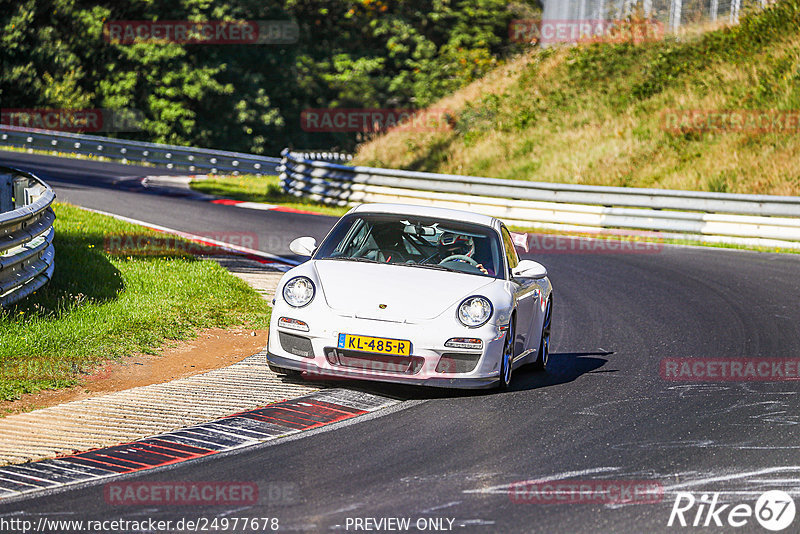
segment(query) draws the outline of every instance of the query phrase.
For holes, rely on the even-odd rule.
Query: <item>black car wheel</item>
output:
[[[549,298],[546,305],[545,317],[543,323],[541,339],[537,359],[534,363],[533,368],[540,371],[545,371],[549,360],[552,313],[552,298]]]

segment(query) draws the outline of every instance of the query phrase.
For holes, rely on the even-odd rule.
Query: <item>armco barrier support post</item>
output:
[[[0,213],[15,210],[12,198],[13,176],[10,174],[0,174]]]
[[[17,209],[26,205],[27,205],[27,200],[25,192],[26,188],[31,184],[31,180],[27,179],[26,177],[17,175],[12,178],[12,189],[14,209]]]

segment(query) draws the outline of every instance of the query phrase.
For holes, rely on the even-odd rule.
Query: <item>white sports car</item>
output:
[[[405,205],[367,204],[354,208],[341,218],[320,245],[311,237],[298,238],[289,245],[294,253],[312,258],[287,272],[278,285],[270,326],[267,357],[271,370],[283,374],[302,372],[325,377],[340,377],[456,388],[508,387],[513,370],[527,363],[544,370],[548,362],[552,311],[552,287],[542,264],[518,258],[511,235],[503,223],[493,217],[455,210]]]

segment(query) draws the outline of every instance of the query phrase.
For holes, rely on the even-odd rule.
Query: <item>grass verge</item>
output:
[[[284,207],[336,216],[342,216],[350,207],[339,207],[300,198],[285,193],[280,184],[280,177],[274,176],[241,175],[243,176],[222,176],[191,182],[191,188],[202,193],[238,200],[279,205]]]
[[[121,358],[138,352],[154,353],[167,342],[193,337],[200,329],[247,324],[255,328],[267,328],[270,310],[266,302],[244,282],[232,276],[215,263],[170,250],[149,250],[147,254],[127,255],[104,249],[104,243],[115,236],[164,236],[145,228],[57,202],[54,207],[57,217],[55,228],[56,267],[53,280],[31,297],[0,313],[0,400],[14,400],[24,393],[72,386],[102,361]]]

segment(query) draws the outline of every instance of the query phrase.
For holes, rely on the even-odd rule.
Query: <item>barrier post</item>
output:
[[[15,210],[14,204],[12,201],[13,175],[9,174],[0,174],[0,213]]]

